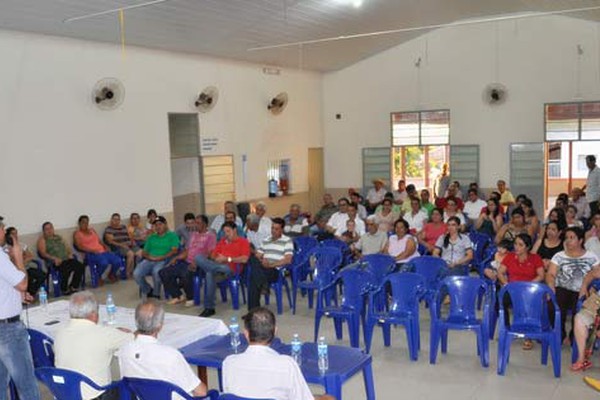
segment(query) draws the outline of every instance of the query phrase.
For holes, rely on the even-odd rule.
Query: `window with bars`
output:
[[[414,146],[437,145],[445,145],[449,144],[450,121],[450,110],[428,110],[430,111],[396,112],[391,114],[392,134],[392,146]]]
[[[567,141],[590,140],[600,140],[600,102],[577,102],[575,103],[554,103],[545,105],[545,141]]]

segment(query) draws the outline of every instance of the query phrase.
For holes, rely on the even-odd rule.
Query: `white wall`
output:
[[[143,212],[152,206],[162,212],[173,211],[167,112],[193,112],[192,103],[198,92],[210,84],[220,88],[219,102],[212,112],[200,116],[200,136],[220,139],[212,154],[235,154],[237,199],[266,197],[267,192],[266,175],[267,159],[291,158],[294,173],[292,186],[296,192],[307,191],[307,147],[322,147],[321,110],[321,75],[307,72],[283,70],[281,76],[267,76],[262,73],[262,66],[195,56],[128,47],[123,57],[118,46],[5,31],[0,31],[0,158],[2,162],[0,213],[25,234],[37,231],[44,220],[52,220],[58,228],[73,226],[79,213],[88,213],[94,221],[108,220],[110,213],[117,211],[127,216],[131,211]],[[105,77],[118,77],[126,87],[126,100],[117,111],[99,111],[91,102],[91,90],[96,81]],[[280,91],[287,91],[290,97],[288,109],[276,118],[267,113],[266,106],[269,99]],[[242,183],[241,164],[242,153],[248,156],[248,180]]]
[[[451,144],[480,144],[480,182],[483,187],[494,187],[496,179],[509,177],[508,147],[511,142],[543,142],[544,123],[543,106],[546,102],[573,101],[577,91],[577,44],[585,49],[581,61],[581,98],[588,100],[600,100],[599,61],[600,29],[596,23],[564,17],[545,17],[440,29],[429,33],[339,71],[325,75],[323,82],[325,147],[325,178],[327,187],[353,187],[361,185],[361,147],[390,146],[390,112],[448,108],[451,113]],[[490,107],[482,102],[482,93],[485,86],[497,80],[507,86],[509,94],[507,102],[499,107]],[[415,62],[421,56],[421,68],[415,68]],[[342,120],[335,120],[335,113],[342,113]]]

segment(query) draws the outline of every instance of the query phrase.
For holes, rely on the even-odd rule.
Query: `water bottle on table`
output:
[[[295,362],[300,366],[302,365],[302,343],[299,338],[299,334],[294,334],[291,343],[291,355]]]
[[[111,292],[108,292],[106,302],[107,324],[112,325],[114,325],[116,321],[116,306]]]
[[[317,347],[318,357],[318,364],[319,371],[322,375],[327,371],[329,367],[328,354],[328,346],[326,342],[324,337],[320,337],[318,341]]]
[[[230,322],[229,328],[230,332],[230,340],[231,346],[237,354],[237,352],[238,348],[240,344],[240,333],[239,324],[236,316],[232,316]]]
[[[48,313],[48,296],[46,290],[44,286],[41,286],[38,296],[39,296],[39,302],[41,307],[44,312]]]

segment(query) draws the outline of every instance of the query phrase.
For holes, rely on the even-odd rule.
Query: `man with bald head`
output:
[[[206,385],[200,381],[182,355],[177,349],[160,343],[157,338],[164,324],[164,307],[151,299],[141,303],[136,307],[135,314],[136,327],[135,340],[122,347],[119,353],[119,365],[122,377],[149,379],[167,381],[179,387],[192,396],[196,397],[205,396],[207,391]]]

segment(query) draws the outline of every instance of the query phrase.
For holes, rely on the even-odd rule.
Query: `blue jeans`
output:
[[[27,330],[22,322],[16,322],[12,323],[0,323],[0,400],[7,400],[7,391],[9,379],[12,379],[15,384],[20,399],[27,400],[40,400],[40,395],[35,375]]]
[[[155,296],[160,296],[161,290],[161,281],[159,273],[161,269],[165,266],[165,261],[151,261],[144,258],[136,267],[133,273],[134,279],[139,286],[143,294],[146,295],[152,291]],[[149,275],[153,275],[154,286],[153,288],[148,284],[145,277]]]
[[[87,253],[87,259],[88,263],[97,265],[98,271],[100,278],[110,264],[112,266],[111,271],[112,274],[116,275],[120,268],[124,268],[124,263],[121,257],[114,253],[110,252],[106,252],[102,253]]]
[[[228,264],[220,264],[201,255],[200,255],[195,258],[195,260],[197,267],[204,271],[206,275],[206,293],[204,301],[204,307],[207,309],[215,309],[215,299],[216,285],[214,277],[214,273],[222,273],[229,277],[232,273]]]

